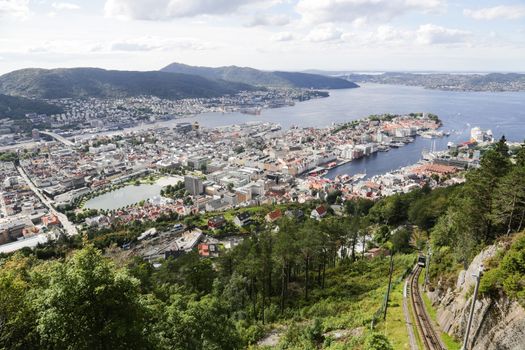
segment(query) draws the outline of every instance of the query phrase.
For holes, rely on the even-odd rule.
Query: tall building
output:
[[[198,177],[190,175],[184,177],[185,184],[185,188],[190,194],[195,196],[196,195],[202,194],[204,189],[202,180]]]

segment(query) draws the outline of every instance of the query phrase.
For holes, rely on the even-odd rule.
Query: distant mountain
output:
[[[444,73],[416,73],[389,72],[381,74],[347,74],[342,77],[352,81],[399,85],[421,86],[430,89],[434,89],[454,91],[525,91],[525,74],[513,73],[468,74]]]
[[[326,89],[333,89],[356,88],[358,85],[347,80],[334,77],[330,77],[314,74],[272,71],[263,71],[247,67],[230,66],[217,68],[193,66],[177,63],[173,63],[161,69],[164,72],[180,73],[198,75],[210,79],[222,79],[227,81],[244,83],[256,86],[275,87],[290,87],[303,88]]]
[[[221,80],[211,80],[201,76],[154,71],[150,72],[122,71],[107,70],[95,68],[47,69],[30,69],[19,70],[0,76],[0,93],[18,96],[47,99],[66,98],[99,97],[103,98],[126,97],[144,95],[149,95],[169,99],[215,97],[230,94],[234,94],[244,90],[253,90],[257,88],[246,84]]]
[[[0,94],[0,119],[8,117],[17,119],[22,118],[28,113],[47,114],[55,114],[63,112],[62,108],[48,103],[15,96],[11,96]]]
[[[314,69],[311,69],[303,71],[303,73],[314,74],[326,76],[340,76],[348,74],[349,71],[348,70],[342,71],[329,71]]]

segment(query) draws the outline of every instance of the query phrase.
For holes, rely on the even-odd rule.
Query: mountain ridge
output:
[[[212,79],[222,79],[227,81],[244,83],[256,86],[296,88],[333,89],[355,88],[359,85],[344,79],[333,77],[329,77],[321,75],[298,72],[270,71],[266,71],[255,69],[250,67],[228,66],[216,67],[194,66],[174,62],[159,70],[164,72],[181,73],[196,75]]]
[[[134,71],[107,70],[99,68],[82,67],[78,68],[60,68],[52,69],[28,68],[11,72],[0,76],[0,92],[7,95],[45,99],[95,97],[108,98],[131,97],[143,95],[149,95],[169,99],[218,97],[248,90],[257,90],[255,87],[245,84],[220,80],[211,80],[200,76],[154,71],[142,72]]]

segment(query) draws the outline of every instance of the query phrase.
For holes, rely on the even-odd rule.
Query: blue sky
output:
[[[370,71],[382,70],[457,71],[525,71],[525,0],[471,0],[457,1],[435,0],[63,0],[0,0],[0,73],[27,67],[53,68],[58,67],[93,66],[111,69],[156,70],[172,62],[209,66],[236,65],[267,69],[303,70],[311,69]]]

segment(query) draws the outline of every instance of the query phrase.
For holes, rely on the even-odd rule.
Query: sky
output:
[[[300,70],[311,69],[357,71],[504,71],[525,72],[525,0],[467,0],[457,1],[435,0],[63,0],[0,0],[0,74],[21,68],[95,67],[124,70],[156,70],[173,62],[214,67],[230,65],[247,66],[267,70]]]

